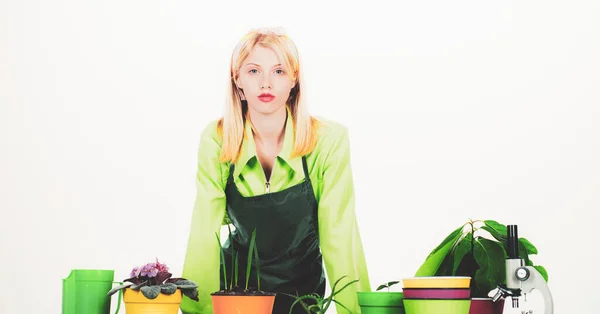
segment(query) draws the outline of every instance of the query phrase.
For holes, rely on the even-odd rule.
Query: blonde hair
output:
[[[273,49],[290,77],[295,83],[286,104],[291,114],[292,120],[285,123],[293,123],[294,128],[294,146],[292,157],[303,156],[311,152],[315,147],[317,140],[316,132],[318,121],[309,114],[303,97],[303,77],[297,48],[291,39],[278,29],[256,29],[249,32],[243,37],[233,51],[231,58],[229,82],[227,88],[225,113],[222,118],[218,120],[217,129],[223,140],[220,162],[237,162],[244,138],[251,135],[245,134],[245,125],[247,118],[247,105],[240,97],[240,91],[236,83],[242,63],[257,45]]]

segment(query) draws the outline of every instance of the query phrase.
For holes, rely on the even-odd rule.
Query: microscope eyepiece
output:
[[[508,225],[507,228],[507,248],[508,252],[507,252],[509,260],[510,259],[518,259],[519,257],[519,243],[518,230],[517,225]]]

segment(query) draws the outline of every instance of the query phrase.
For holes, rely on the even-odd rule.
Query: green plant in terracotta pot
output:
[[[403,302],[404,296],[403,292],[390,291],[390,287],[399,283],[399,281],[392,281],[379,285],[375,291],[371,292],[357,292],[358,300],[362,314],[404,314],[405,310]]]
[[[352,312],[344,305],[338,301],[334,298],[337,294],[341,292],[349,286],[359,281],[358,279],[353,280],[347,283],[338,290],[337,287],[341,280],[348,276],[341,276],[333,285],[331,293],[328,297],[322,297],[315,293],[308,294],[300,296],[290,295],[292,294],[281,293],[296,299],[295,300],[290,307],[289,314],[291,314],[295,306],[300,306],[309,314],[324,314],[328,309],[332,303],[338,304],[347,311],[352,314]]]
[[[260,263],[256,241],[256,229],[254,229],[250,240],[245,275],[245,281],[239,284],[239,252],[235,251],[232,246],[231,257],[232,255],[230,278],[227,274],[227,265],[225,265],[225,257],[224,252],[219,235],[216,234],[221,253],[221,258],[223,262],[222,273],[225,283],[225,289],[211,293],[213,308],[215,314],[229,314],[233,313],[242,314],[271,314],[275,299],[276,294],[274,293],[261,290],[260,270]],[[251,271],[252,265],[256,266],[256,280],[257,286],[253,288],[250,284]],[[231,229],[229,229],[229,236],[231,240]]]
[[[506,284],[506,270],[505,261],[508,255],[506,242],[507,226],[492,220],[470,220],[453,231],[434,249],[430,253],[416,272],[415,276],[466,276],[471,277],[471,309],[480,305],[488,308],[491,314],[498,311],[498,308],[503,306],[503,302],[493,305],[489,305],[492,301],[488,294],[500,284]],[[540,265],[535,265],[529,257],[538,253],[537,248],[527,239],[519,237],[519,256],[524,259],[526,265],[535,267],[542,275],[547,282],[548,276],[546,269]],[[477,314],[487,314],[482,311]]]

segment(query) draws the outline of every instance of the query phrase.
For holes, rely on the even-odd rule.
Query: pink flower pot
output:
[[[504,298],[502,298],[496,302],[493,302],[491,298],[471,298],[471,304],[469,314],[502,314],[504,306]]]

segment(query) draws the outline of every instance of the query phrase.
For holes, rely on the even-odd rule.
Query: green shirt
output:
[[[318,130],[318,141],[314,151],[306,156],[307,166],[317,202],[320,244],[325,267],[330,285],[342,276],[347,275],[337,288],[354,279],[361,279],[336,296],[336,300],[343,304],[354,313],[361,313],[357,300],[357,291],[371,291],[366,262],[355,214],[355,203],[353,177],[351,168],[350,149],[347,127],[333,121],[320,118],[321,126]],[[199,285],[198,289],[200,301],[196,302],[184,296],[181,306],[183,314],[213,314],[210,294],[220,289],[220,253],[215,234],[220,232],[226,209],[225,189],[229,171],[229,163],[223,163],[219,161],[221,142],[217,133],[217,122],[213,121],[202,130],[197,159],[197,194],[193,210],[191,226],[182,277],[195,281]],[[247,122],[245,131],[248,135],[242,145],[241,157],[236,161],[233,176],[235,185],[243,196],[252,196],[266,193],[265,176],[256,154],[256,149],[252,134],[251,126]],[[301,157],[290,158],[293,150],[293,123],[286,123],[284,142],[280,153],[274,163],[270,180],[269,192],[276,192],[300,183],[304,178]],[[342,314],[348,311],[337,305],[337,313]],[[288,111],[288,121],[292,121]]]

